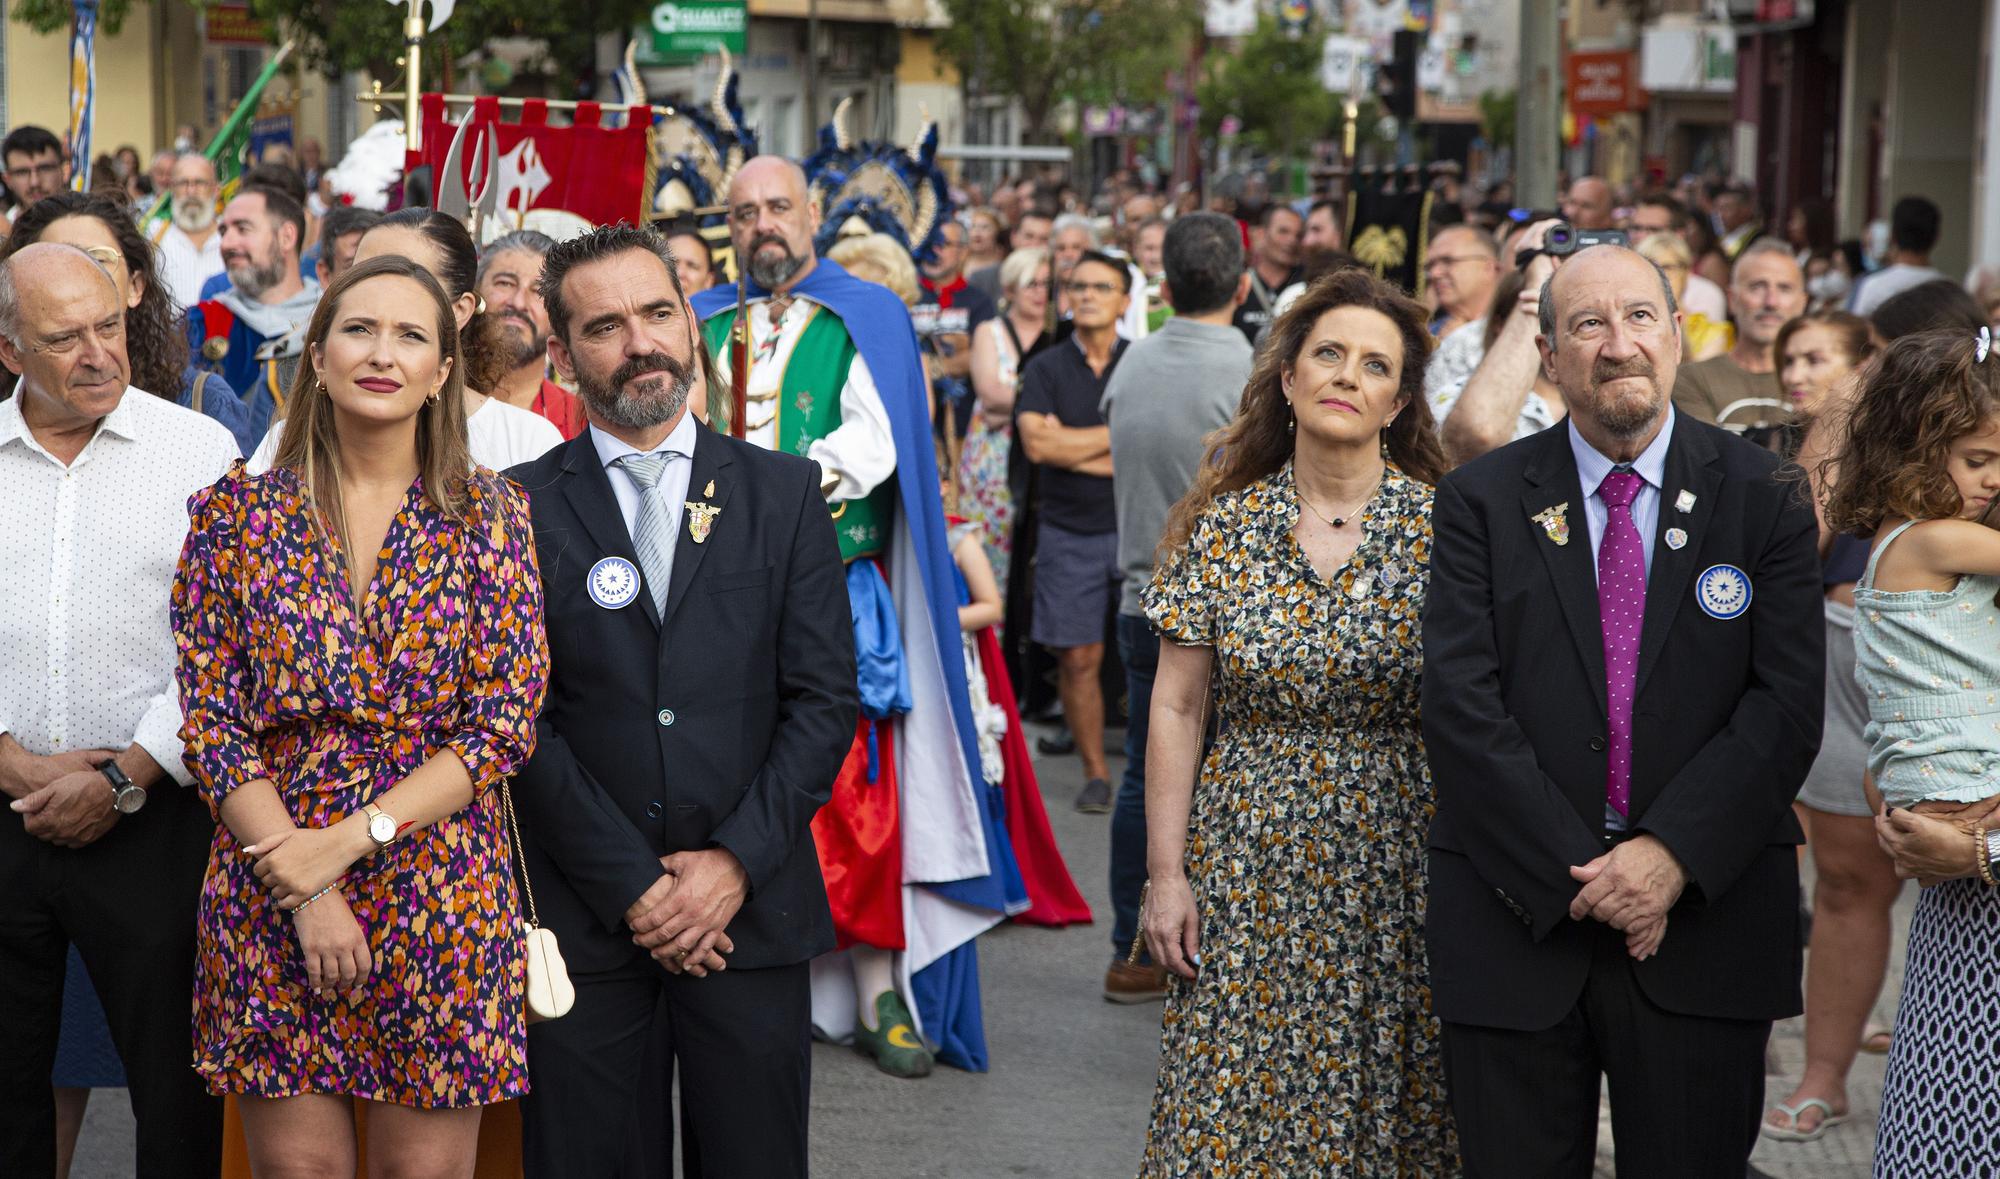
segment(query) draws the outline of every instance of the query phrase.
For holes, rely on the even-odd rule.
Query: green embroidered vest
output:
[[[804,457],[813,442],[828,435],[841,424],[841,394],[857,351],[840,318],[824,307],[817,307],[787,359],[777,395],[747,401],[746,416],[751,428],[760,428],[775,417],[776,448]],[[893,475],[864,498],[830,502],[843,561],[879,556],[886,550],[896,499]],[[702,326],[703,337],[719,372],[726,372],[729,359],[729,334],[738,313],[734,307],[709,318]],[[726,379],[721,389],[711,391],[709,398],[710,426],[723,434],[729,432],[730,398]]]

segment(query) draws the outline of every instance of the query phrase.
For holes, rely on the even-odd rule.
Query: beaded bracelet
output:
[[[291,912],[294,917],[305,910],[308,906],[335,889],[336,885],[329,884],[295,907]]]
[[[1979,877],[1984,884],[1991,887],[1997,883],[1987,856],[1986,837],[1986,828],[1982,826],[1972,832],[1975,848],[1975,863]]]

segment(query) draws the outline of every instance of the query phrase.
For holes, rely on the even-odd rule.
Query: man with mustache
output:
[[[1745,425],[1788,416],[1774,355],[1776,336],[1785,323],[1805,311],[1809,300],[1803,272],[1788,246],[1772,238],[1752,243],[1733,263],[1729,299],[1736,330],[1736,344],[1730,352],[1682,368],[1672,390],[1676,408],[1705,421]],[[1774,405],[1743,405],[1742,402],[1778,402]]]
[[[1823,691],[1821,589],[1814,514],[1770,452],[1675,409],[1670,398],[1682,352],[1679,312],[1664,274],[1639,254],[1620,246],[1593,246],[1560,263],[1537,302],[1541,365],[1569,408],[1568,421],[1459,467],[1437,486],[1423,639],[1422,720],[1437,809],[1429,834],[1427,957],[1466,1177],[1590,1175],[1601,1091],[1608,1076],[1618,1175],[1635,1179],[1736,1179],[1744,1174],[1763,1111],[1764,1053],[1772,1022],[1801,1012],[1795,796],[1819,744]]]
[[[1003,917],[1009,902],[996,866],[1009,853],[986,808],[969,694],[921,365],[910,313],[888,288],[860,281],[814,251],[820,216],[797,164],[765,155],[745,163],[728,186],[727,213],[737,265],[747,267],[747,306],[739,307],[734,285],[702,291],[691,300],[720,373],[709,401],[712,425],[727,430],[738,315],[750,317],[744,436],[753,443],[816,460],[847,570],[847,594],[858,631],[862,715],[845,765],[813,827],[840,948],[850,950],[851,971],[833,963],[816,971],[814,1024],[839,1039],[852,1027],[856,1046],[897,1078],[928,1075],[934,1056],[918,1034],[917,1007],[924,1030],[945,1043],[941,1059],[969,1068],[985,1067],[975,989],[961,985],[976,970],[970,940]],[[893,586],[881,569],[892,563]]]
[[[547,377],[547,358],[550,329],[548,310],[538,287],[547,253],[555,243],[543,233],[522,228],[494,240],[481,253],[475,286],[489,313],[495,316],[513,348],[513,364],[490,395],[518,407],[531,410],[553,423],[566,439],[573,438],[588,424],[581,400]]]
[[[300,257],[306,230],[305,211],[298,201],[279,189],[253,185],[242,190],[224,209],[219,227],[220,253],[229,285],[213,297],[187,308],[188,333],[196,364],[220,375],[251,410],[251,431],[261,436],[280,412],[303,352],[303,335],[322,291],[318,281],[302,277]]]
[[[177,305],[189,308],[199,302],[201,289],[210,278],[224,270],[217,220],[218,177],[215,163],[199,153],[176,156],[171,167],[169,216],[154,230],[153,239],[160,252],[160,275]]]
[[[730,439],[701,426],[687,405],[701,346],[668,249],[653,231],[614,224],[550,247],[537,286],[546,309],[550,358],[577,386],[590,423],[584,433],[509,473],[529,495],[544,591],[552,675],[533,756],[516,778],[524,877],[543,925],[556,933],[578,996],[573,1011],[529,1029],[528,1053],[535,1091],[523,1104],[524,1173],[531,1178],[672,1174],[674,1118],[666,1106],[679,1075],[683,1171],[692,1178],[805,1175],[811,1041],[809,960],[834,944],[810,827],[848,750],[856,714],[852,633],[838,550],[812,461]]]

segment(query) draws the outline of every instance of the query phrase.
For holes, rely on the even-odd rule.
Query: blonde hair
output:
[[[828,251],[826,256],[859,278],[886,286],[907,304],[913,306],[921,296],[916,270],[907,250],[886,234],[871,233],[864,235],[841,238]]]
[[[1635,247],[1636,252],[1662,269],[1672,266],[1687,267],[1692,264],[1692,253],[1685,241],[1677,233],[1661,232],[1650,234],[1641,238]]]
[[[297,368],[288,402],[290,410],[272,467],[293,471],[305,484],[307,499],[346,553],[352,554],[339,487],[341,460],[333,400],[311,363],[314,351],[322,350],[341,306],[360,284],[385,276],[407,278],[421,286],[434,302],[435,330],[441,362],[449,362],[449,372],[437,396],[419,408],[416,423],[416,448],[423,495],[440,513],[458,524],[470,523],[472,461],[467,434],[461,341],[452,304],[430,272],[405,257],[384,255],[364,261],[344,271],[319,300],[305,335],[306,354]]]

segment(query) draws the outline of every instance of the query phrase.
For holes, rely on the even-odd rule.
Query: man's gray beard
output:
[[[793,254],[786,245],[784,257],[780,260],[769,260],[759,251],[753,253],[749,267],[749,274],[752,280],[765,290],[775,290],[794,276],[805,266],[807,259]]]
[[[171,218],[175,226],[188,233],[198,233],[210,229],[216,222],[216,211],[212,201],[190,201],[174,198],[171,203]]]
[[[531,325],[523,325],[513,319],[503,319],[503,327],[513,351],[511,368],[519,369],[539,360],[545,360],[549,335],[537,333]],[[526,327],[525,336],[515,334],[516,327]]]
[[[685,406],[693,382],[693,371],[691,367],[677,378],[668,373],[649,373],[641,383],[640,394],[636,396],[623,386],[611,388],[578,374],[578,394],[592,413],[611,425],[626,429],[643,430],[673,420]],[[653,381],[671,382],[664,397],[654,396]]]
[[[228,269],[227,275],[232,285],[248,297],[255,299],[278,286],[284,278],[285,269],[283,260],[281,256],[269,268],[249,264]]]
[[[1592,411],[1600,427],[1616,439],[1629,440],[1643,435],[1665,412],[1665,399],[1655,383],[1653,397],[1642,407],[1623,402],[1609,401],[1598,404]]]

